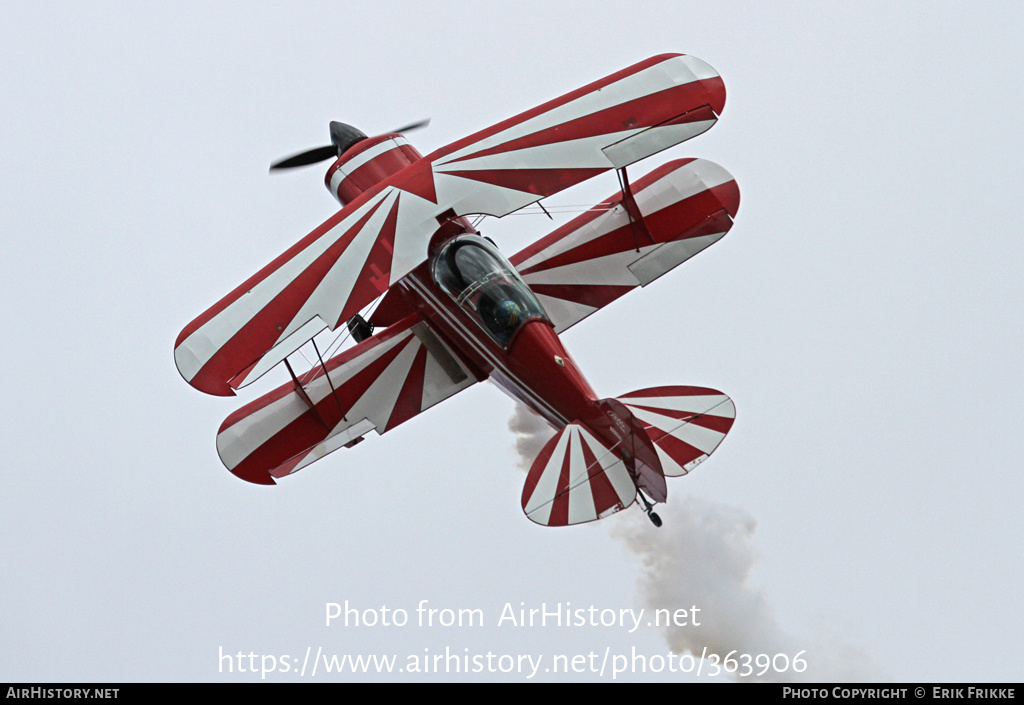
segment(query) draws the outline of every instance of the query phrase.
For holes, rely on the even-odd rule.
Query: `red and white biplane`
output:
[[[625,167],[709,130],[723,109],[726,91],[719,75],[703,61],[687,55],[657,55],[422,157],[398,132],[371,137],[343,123],[331,123],[332,144],[283,160],[274,169],[334,159],[325,178],[342,209],[184,328],[175,342],[174,360],[181,374],[194,388],[213,395],[232,395],[283,361],[292,380],[231,414],[218,431],[217,448],[222,461],[238,478],[269,485],[338,449],[356,444],[371,430],[382,434],[475,383],[488,379],[545,419],[558,431],[533,462],[522,495],[523,512],[538,525],[561,526],[597,520],[639,502],[657,526],[661,524],[651,505],[667,500],[666,477],[685,475],[715,450],[733,424],[736,409],[727,395],[712,389],[688,386],[655,387],[600,399],[562,344],[559,334],[633,289],[646,285],[725,236],[740,205],[738,186],[726,170],[701,158],[673,160],[632,181]],[[502,217],[610,169],[619,171],[621,191],[507,259],[466,217],[478,215]],[[358,343],[334,356],[316,346],[315,335],[344,326]],[[305,373],[296,374],[288,358],[312,341],[317,359]],[[359,314],[379,298],[372,314]]]

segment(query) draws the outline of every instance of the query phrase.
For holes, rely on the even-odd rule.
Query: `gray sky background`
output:
[[[1024,92],[1019,45],[1024,13],[1016,3],[673,3],[503,3],[6,3],[0,27],[2,282],[7,319],[0,369],[5,399],[0,441],[6,459],[0,503],[0,681],[252,680],[254,675],[222,672],[220,652],[302,656],[308,647],[332,654],[473,654],[667,654],[672,641],[656,629],[516,627],[495,625],[505,603],[623,609],[646,604],[639,540],[678,558],[686,541],[704,547],[675,565],[686,576],[710,576],[699,593],[679,581],[681,608],[719,595],[712,562],[727,555],[733,589],[811,662],[838,659],[866,678],[933,681],[1014,681],[1021,675],[1024,406],[1020,198]],[[409,138],[424,153],[659,52],[693,53],[722,73],[729,95],[722,119],[710,132],[635,167],[636,177],[670,158],[700,155],[733,173],[743,194],[737,224],[723,242],[566,333],[565,342],[600,395],[613,396],[650,385],[691,384],[720,388],[737,402],[738,422],[715,455],[691,475],[671,482],[665,527],[657,536],[634,515],[567,530],[537,528],[522,515],[511,400],[481,384],[387,435],[337,453],[273,488],[249,486],[222,468],[213,445],[221,419],[272,384],[224,400],[197,393],[179,378],[172,360],[173,339],[186,323],[337,210],[316,168],[268,177],[270,161],[326,142],[328,120],[344,120],[372,134],[429,116],[434,123]],[[324,627],[325,602],[368,608],[481,608],[488,624],[474,628]],[[544,217],[513,216],[481,226],[510,255],[552,228]],[[550,199],[557,204],[593,203],[616,191],[614,174]],[[523,674],[325,675],[316,679],[524,679]],[[702,510],[743,529],[716,545]],[[691,680],[693,675],[630,673],[634,680]],[[595,680],[600,675],[541,673],[536,679]],[[775,648],[748,633],[737,649]]]

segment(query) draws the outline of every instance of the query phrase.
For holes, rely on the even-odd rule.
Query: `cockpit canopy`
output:
[[[547,314],[535,296],[513,267],[489,241],[477,235],[466,235],[455,239],[440,249],[434,264],[434,277],[443,290],[474,318],[495,341],[507,349],[521,325],[529,320],[539,318],[549,322]]]

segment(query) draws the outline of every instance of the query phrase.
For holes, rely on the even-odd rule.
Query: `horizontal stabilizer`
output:
[[[646,429],[657,450],[664,474],[670,478],[685,475],[702,462],[716,449],[733,425],[736,413],[735,406],[730,398],[721,392],[707,388],[687,386],[670,386],[642,389],[617,398]]]
[[[628,507],[635,500],[636,486],[623,461],[579,423],[575,422],[565,427],[546,444],[530,469],[522,495],[522,506],[528,518],[539,524],[549,526],[563,526],[587,522],[602,518]]]
[[[226,466],[238,477],[259,484],[275,484],[274,479],[291,474],[338,448],[353,444],[372,429],[382,434],[477,381],[468,369],[429,329],[416,315],[405,320],[324,362],[325,369],[316,366],[310,373],[267,394],[232,414],[222,425],[217,438],[218,453]]]

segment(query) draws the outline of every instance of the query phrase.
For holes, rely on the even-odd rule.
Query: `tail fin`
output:
[[[667,498],[667,487],[664,473],[657,450],[643,423],[635,417],[629,409],[616,399],[603,399],[596,403],[614,429],[610,429],[611,435],[621,439],[616,445],[617,454],[625,460],[626,466],[638,489],[654,502],[664,502]]]
[[[735,406],[728,396],[716,390],[701,387],[671,386],[643,389],[616,398],[642,423],[655,446],[665,475],[671,477],[683,476],[702,462],[717,448],[734,423],[736,413]]]

